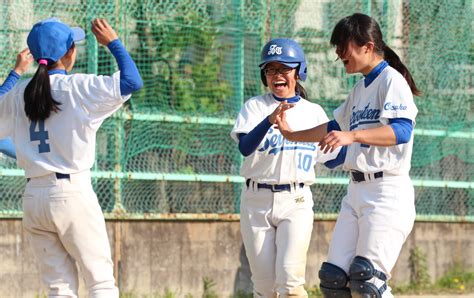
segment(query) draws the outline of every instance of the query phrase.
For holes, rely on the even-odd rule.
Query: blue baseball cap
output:
[[[77,42],[85,39],[85,34],[84,30],[78,27],[70,27],[62,22],[57,18],[49,18],[35,24],[31,30],[27,38],[27,43],[31,53],[36,61],[42,59],[46,59],[53,63],[57,61],[66,54],[74,42]]]

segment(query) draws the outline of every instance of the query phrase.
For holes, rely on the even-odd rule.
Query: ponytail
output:
[[[297,95],[299,92],[300,97],[305,98],[303,99],[307,99],[307,92],[303,86],[298,82],[296,82],[296,87],[295,87]]]
[[[391,48],[384,44],[383,48],[383,52],[384,58],[388,63],[389,65],[395,69],[400,73],[401,73],[407,82],[410,88],[412,93],[417,96],[421,94],[420,90],[417,88],[415,82],[408,69],[401,61],[399,57]]]
[[[24,109],[27,116],[31,121],[45,120],[50,116],[51,112],[56,112],[60,111],[59,105],[62,104],[52,99],[50,81],[48,71],[48,66],[44,63],[40,63],[36,72],[26,87],[24,93],[24,99],[25,105]]]

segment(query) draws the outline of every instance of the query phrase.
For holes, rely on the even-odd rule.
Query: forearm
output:
[[[247,156],[253,153],[261,142],[265,136],[268,130],[272,125],[267,116],[265,119],[251,131],[247,134],[239,134],[239,144],[238,148],[242,155]]]
[[[327,123],[325,123],[306,130],[295,131],[289,132],[287,136],[285,136],[288,140],[292,141],[303,142],[320,142],[323,137],[327,134]]]
[[[112,54],[115,58],[117,62],[120,72],[120,89],[122,95],[127,95],[133,92],[139,90],[143,86],[143,82],[140,75],[135,63],[119,39],[116,39],[109,43],[108,47]]]
[[[396,137],[394,131],[390,125],[386,125],[379,127],[370,129],[358,130],[352,131],[354,142],[364,144],[376,146],[383,146],[387,147],[396,145],[397,143]]]
[[[20,77],[20,76],[16,71],[12,70],[9,74],[7,78],[4,82],[0,87],[0,95],[2,95],[6,93],[13,88],[15,84],[16,84]]]

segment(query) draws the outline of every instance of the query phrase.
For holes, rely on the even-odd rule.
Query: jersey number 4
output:
[[[31,121],[30,130],[30,141],[38,141],[40,142],[38,146],[39,152],[39,153],[43,153],[50,152],[50,146],[46,142],[49,138],[48,131],[45,130],[45,125],[44,120],[39,120],[41,121]],[[35,129],[38,128],[38,130]]]

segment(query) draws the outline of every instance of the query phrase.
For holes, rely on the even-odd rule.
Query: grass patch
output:
[[[426,286],[422,288],[418,288],[415,284],[411,284],[399,286],[394,287],[392,292],[396,294],[461,294],[474,293],[474,271],[466,271],[462,265],[456,264],[443,276],[434,283],[430,283]]]
[[[474,271],[469,271],[460,263],[455,264],[449,271],[434,283],[431,283],[431,279],[427,268],[426,255],[417,246],[410,251],[409,265],[410,269],[410,282],[408,285],[394,286],[392,290],[393,294],[457,294],[474,293]]]

